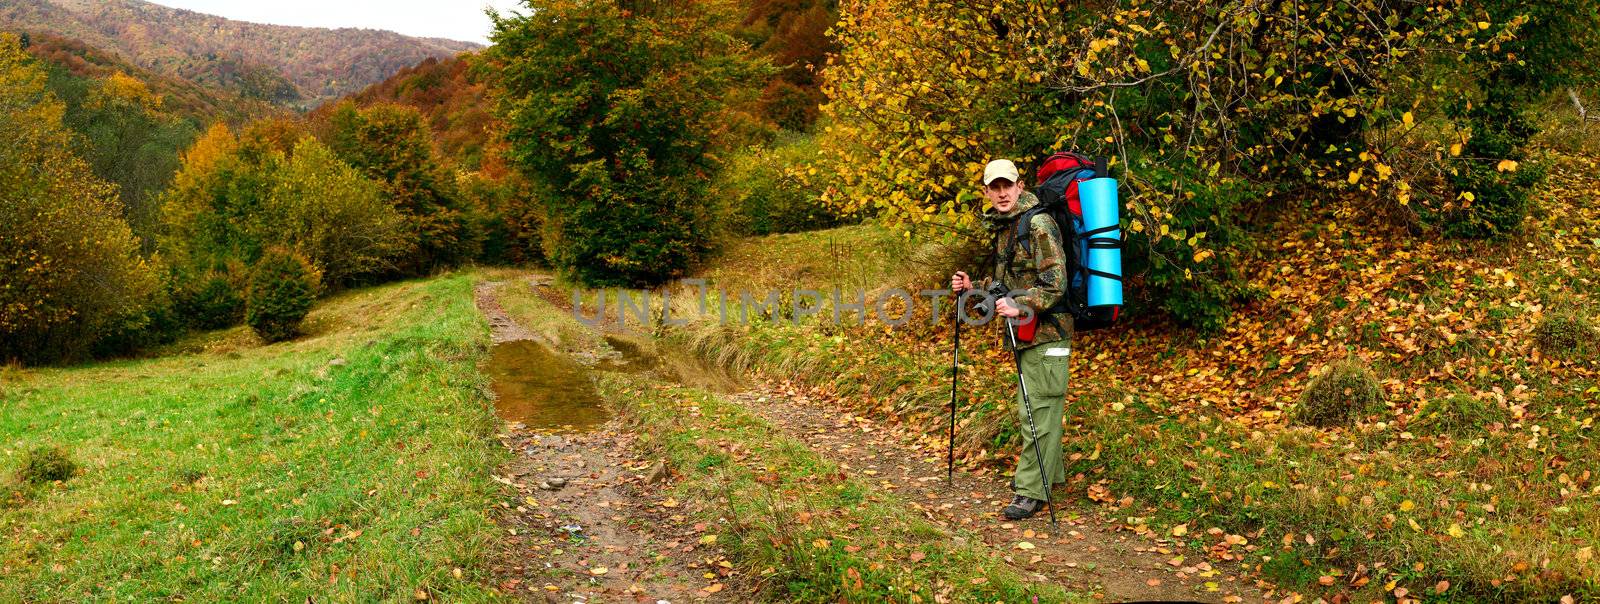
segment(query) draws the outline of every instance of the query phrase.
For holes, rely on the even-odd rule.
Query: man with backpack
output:
[[[1032,211],[1041,201],[1023,187],[1015,163],[1001,158],[987,164],[983,179],[983,194],[991,206],[983,215],[983,222],[994,238],[988,267],[992,274],[978,286],[988,292],[1001,285],[1011,294],[994,302],[994,313],[1015,325],[1015,331],[1006,336],[1008,346],[1014,336],[1022,383],[1017,400],[1023,447],[1012,483],[1015,498],[1002,512],[1007,519],[1020,520],[1036,514],[1049,500],[1048,490],[1066,479],[1062,455],[1062,425],[1073,324],[1073,316],[1059,314],[1060,302],[1067,291],[1069,263],[1060,228],[1050,212]],[[967,272],[956,272],[950,286],[959,295],[975,286]],[[1018,223],[1026,215],[1027,225]]]

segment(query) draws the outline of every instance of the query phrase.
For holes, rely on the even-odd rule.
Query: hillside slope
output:
[[[229,90],[246,97],[303,108],[353,92],[430,57],[446,57],[479,47],[472,43],[438,39],[413,38],[392,32],[351,28],[331,29],[255,24],[133,0],[13,0],[0,5],[0,27],[42,31],[77,39],[90,45],[118,53],[131,62],[159,73]]]
[[[244,327],[194,335],[157,357],[64,368],[0,370],[0,536],[0,602],[160,601],[181,598],[201,601],[496,602],[483,568],[497,532],[486,512],[499,496],[488,475],[504,455],[489,438],[495,425],[476,366],[484,355],[488,332],[470,297],[475,276],[469,272],[346,293],[320,303],[307,320],[307,334],[291,342],[264,346]],[[22,454],[40,447],[59,447],[82,468],[62,483],[31,484],[14,477]]]
[[[178,77],[161,74],[129,63],[117,55],[78,40],[45,32],[28,31],[28,52],[64,77],[82,80],[97,80],[120,72],[144,83],[152,93],[161,98],[163,109],[176,113],[201,125],[220,119],[236,125],[257,118],[283,113],[284,109],[258,99],[249,99],[223,89],[203,85]]]
[[[1274,580],[1336,600],[1363,601],[1426,591],[1456,601],[1551,600],[1600,593],[1592,544],[1600,522],[1593,428],[1600,408],[1600,342],[1594,293],[1600,274],[1599,158],[1588,154],[1552,152],[1543,157],[1551,172],[1519,237],[1503,242],[1471,243],[1423,238],[1359,218],[1355,202],[1288,207],[1260,231],[1246,276],[1258,296],[1237,308],[1225,330],[1207,337],[1154,317],[1135,317],[1126,326],[1074,338],[1065,441],[1070,495],[1098,502],[1135,532],[1155,531],[1207,546],[1214,560],[1242,560]],[[944,453],[949,422],[951,343],[949,304],[942,323],[930,326],[927,302],[918,299],[914,318],[901,328],[759,321],[745,327],[704,320],[676,332],[676,339],[714,361],[798,380],[921,433],[926,452]],[[823,290],[818,317],[831,317],[828,286],[937,288],[949,271],[935,250],[905,250],[896,262],[877,253],[895,238],[891,232],[836,230],[756,239],[739,244],[701,275],[724,292],[767,287]],[[1018,431],[1011,409],[1016,377],[991,328],[963,337],[957,451],[972,465],[1003,471],[1011,466]],[[1376,374],[1376,401],[1360,401],[1351,388],[1318,389],[1313,383],[1325,368],[1352,358]],[[1312,398],[1348,411],[1346,422],[1311,426],[1299,414]],[[694,317],[693,296],[687,293],[675,316]],[[842,262],[834,240],[847,242]]]
[[[482,168],[486,148],[491,142],[500,123],[493,113],[493,101],[489,97],[487,85],[471,75],[472,54],[462,55],[440,59],[428,58],[341,100],[351,102],[360,108],[387,103],[411,106],[419,111],[431,129],[436,153],[468,169]],[[310,112],[313,121],[326,119],[339,103],[327,103]]]

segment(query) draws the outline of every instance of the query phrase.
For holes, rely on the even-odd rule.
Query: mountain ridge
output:
[[[234,125],[239,125],[254,119],[283,114],[286,109],[261,100],[246,98],[226,90],[201,84],[179,77],[160,74],[127,62],[118,55],[92,46],[76,39],[36,30],[21,30],[28,38],[27,52],[46,64],[48,69],[59,69],[63,76],[95,80],[121,73],[143,82],[151,92],[163,99],[163,107],[200,125],[219,120]]]
[[[386,30],[351,27],[329,28],[263,24],[236,20],[139,0],[10,0],[0,7],[0,27],[39,31],[70,38],[118,55],[130,63],[158,73],[228,90],[240,95],[298,109],[308,109],[326,101],[351,94],[429,58],[446,58],[482,47],[476,43],[436,38],[413,37]]]

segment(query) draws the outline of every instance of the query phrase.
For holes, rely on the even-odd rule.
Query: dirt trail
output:
[[[931,521],[945,527],[957,527],[975,533],[1024,574],[1080,592],[1091,592],[1109,602],[1144,601],[1253,602],[1274,601],[1256,582],[1240,577],[1232,567],[1206,562],[1204,554],[1171,542],[1122,531],[1095,516],[1094,511],[1069,503],[1058,509],[1059,530],[1052,530],[1046,512],[1024,521],[1008,522],[999,513],[1011,498],[1007,480],[957,471],[952,484],[947,481],[946,461],[942,455],[931,456],[892,435],[882,424],[812,399],[789,384],[767,384],[758,390],[729,397],[808,444],[814,451],[847,467],[847,471],[901,497]],[[1058,498],[1067,489],[1057,488]]]
[[[635,457],[631,436],[615,418],[597,431],[578,434],[546,434],[508,423],[498,436],[514,457],[494,478],[515,490],[516,495],[504,503],[496,521],[510,533],[495,569],[499,588],[523,600],[535,602],[715,602],[748,600],[722,585],[729,570],[718,565],[722,553],[698,544],[699,529],[671,510],[658,507],[646,495],[655,490],[651,477],[662,473],[651,461]],[[506,315],[494,295],[501,283],[485,283],[476,288],[477,305],[491,323],[495,343],[537,338]]]
[[[1206,552],[1125,530],[1097,516],[1095,508],[1069,502],[1058,509],[1059,529],[1051,529],[1046,514],[1011,523],[998,514],[1011,497],[1007,481],[994,475],[957,472],[953,484],[947,482],[943,453],[921,451],[875,421],[832,406],[788,384],[767,383],[728,397],[805,443],[815,452],[907,502],[933,523],[974,533],[1025,575],[1109,602],[1156,601],[1243,602],[1274,601],[1270,587],[1239,576],[1237,567],[1207,560]],[[501,524],[514,532],[501,574],[501,587],[535,601],[749,601],[755,597],[733,586],[714,593],[703,589],[723,582],[720,551],[698,551],[699,529],[642,496],[654,489],[649,476],[666,473],[634,453],[631,436],[615,418],[600,431],[574,435],[542,435],[511,424],[500,439],[516,456],[497,479],[517,488],[520,499],[504,512]],[[535,337],[506,316],[494,298],[495,283],[478,287],[478,304],[494,327],[497,342]],[[571,303],[540,287],[535,290],[561,310]],[[542,490],[538,485],[553,478],[571,481],[558,490]],[[1081,482],[1067,488],[1085,489]]]
[[[534,334],[510,319],[501,306],[495,292],[506,284],[502,282],[479,283],[474,290],[476,304],[491,325],[491,339],[494,345],[510,341],[538,339]]]

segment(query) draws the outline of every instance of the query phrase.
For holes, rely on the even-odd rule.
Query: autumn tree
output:
[[[545,189],[514,173],[492,176],[484,171],[462,173],[457,180],[457,184],[477,223],[476,229],[482,234],[483,246],[477,261],[489,265],[545,265],[541,240],[545,209],[544,202],[550,195]]]
[[[672,2],[529,0],[527,15],[497,16],[487,58],[493,65],[501,119],[505,121],[510,160],[526,175],[550,186],[554,194],[548,210],[546,256],[559,270],[590,284],[654,284],[681,274],[710,250],[716,222],[705,195],[717,165],[712,155],[727,107],[724,96],[764,72],[763,63],[752,58],[747,45],[731,36],[733,6],[717,0]]]
[[[819,105],[824,101],[819,74],[829,55],[838,49],[827,32],[838,20],[839,3],[835,0],[754,0],[744,3],[748,6],[737,32],[738,36],[750,43],[755,52],[768,57],[779,70],[766,85],[760,94],[760,108],[763,115],[786,130],[805,131],[817,119]]]
[[[394,268],[408,247],[409,231],[406,227],[404,215],[385,200],[382,186],[336,158],[332,151],[314,138],[307,137],[300,140],[280,168],[267,200],[263,231],[267,239],[297,251],[310,261],[320,274],[320,282],[341,285],[349,284],[363,277],[381,274]]]
[[[1586,24],[1574,27],[1597,31],[1591,3],[1530,9],[1511,2],[1498,9],[1454,0],[1423,0],[1389,3],[1334,3],[1229,1],[1075,5],[1040,0],[843,2],[838,56],[825,73],[827,129],[815,171],[832,189],[825,199],[845,210],[874,215],[910,229],[968,233],[980,201],[972,184],[987,157],[1013,157],[1030,166],[1053,149],[1072,149],[1113,159],[1115,174],[1123,180],[1132,273],[1144,279],[1137,291],[1184,322],[1211,329],[1221,327],[1231,300],[1243,292],[1236,268],[1249,243],[1240,218],[1271,207],[1289,191],[1320,190],[1353,218],[1384,214],[1424,226],[1474,195],[1456,175],[1461,142],[1473,136],[1474,125],[1451,118],[1448,106],[1481,106],[1482,89],[1494,77],[1478,66],[1524,65],[1517,45],[1548,35],[1530,27],[1541,10]],[[1561,70],[1575,62],[1563,59],[1529,67]],[[1516,160],[1502,152],[1484,165]]]
[[[382,103],[364,109],[347,102],[335,109],[329,119],[327,143],[337,156],[383,186],[385,195],[403,217],[409,234],[410,246],[399,255],[398,268],[402,275],[421,275],[475,258],[481,242],[471,227],[453,177],[434,154],[430,133],[416,107]]]
[[[251,126],[237,138],[225,125],[214,126],[185,154],[185,165],[165,197],[166,233],[165,250],[202,282],[212,280],[207,275],[220,273],[241,286],[247,269],[270,247],[281,247],[302,255],[322,274],[322,282],[338,287],[391,271],[405,249],[409,235],[402,214],[385,199],[382,186],[337,158],[326,146],[286,122],[263,122]]]
[[[226,126],[219,123],[210,129],[184,154],[183,164],[172,185],[163,195],[163,238],[161,247],[179,264],[201,271],[223,271],[236,264],[236,269],[254,262],[267,246],[255,221],[263,214],[275,177],[274,171],[283,153],[267,143],[260,124],[253,126],[247,136],[256,142],[247,145]],[[235,274],[235,281],[243,278]]]
[[[55,78],[54,90],[67,92],[65,124],[78,133],[78,148],[99,177],[118,186],[123,214],[150,250],[158,218],[157,197],[179,167],[179,153],[199,135],[194,126],[187,120],[168,113],[163,106],[163,99],[140,80],[119,71],[99,79]]]
[[[1530,161],[1530,141],[1540,128],[1530,109],[1539,99],[1563,88],[1593,85],[1600,77],[1600,64],[1593,59],[1593,49],[1600,45],[1600,2],[1586,1],[1539,0],[1530,2],[1484,1],[1468,3],[1482,20],[1471,24],[1479,29],[1503,32],[1494,39],[1499,53],[1471,55],[1463,67],[1472,77],[1464,84],[1465,92],[1450,99],[1442,110],[1453,119],[1461,135],[1446,173],[1455,195],[1444,207],[1445,232],[1465,237],[1484,238],[1516,234],[1534,188],[1544,179],[1544,167]]]
[[[72,154],[72,137],[62,124],[64,106],[45,90],[45,73],[23,53],[18,37],[0,33],[0,358],[40,361],[86,354],[98,339],[116,332],[138,329],[147,318],[144,312],[157,286],[152,269],[138,253],[138,242],[120,215],[115,187],[95,177],[87,163]]]

